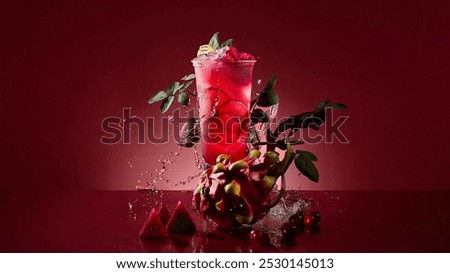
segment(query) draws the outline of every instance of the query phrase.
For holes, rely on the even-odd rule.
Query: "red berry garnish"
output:
[[[259,230],[252,230],[249,235],[250,239],[253,241],[258,243],[262,245],[269,246],[270,244],[270,240],[269,235]]]
[[[281,230],[283,237],[287,238],[291,238],[295,236],[297,232],[297,230],[295,224],[291,222],[286,222],[281,226]]]
[[[307,214],[303,211],[299,211],[293,215],[289,218],[289,221],[293,223],[297,228],[301,228],[304,224],[304,216]]]
[[[313,211],[309,214],[312,216],[314,220],[314,224],[318,224],[320,222],[321,218],[321,217],[320,213],[316,211]]]
[[[314,217],[310,215],[305,215],[304,220],[304,225],[306,226],[310,226],[314,224],[315,222]]]
[[[263,233],[262,231],[258,230],[252,230],[249,235],[250,239],[253,240],[258,240],[262,238],[264,234]]]

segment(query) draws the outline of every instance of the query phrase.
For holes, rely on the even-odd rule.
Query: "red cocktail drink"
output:
[[[256,62],[252,56],[246,53],[240,53],[234,47],[217,50],[219,51],[198,57],[192,61],[194,66],[195,71],[199,109],[201,137],[201,147],[204,160],[209,164],[214,164],[218,155],[223,154],[231,155],[231,160],[234,161],[244,158],[247,154],[247,143],[253,67]]]

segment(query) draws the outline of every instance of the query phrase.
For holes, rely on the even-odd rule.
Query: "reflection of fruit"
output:
[[[160,218],[156,209],[152,209],[152,210],[143,226],[140,231],[139,236],[142,239],[154,239],[163,238],[167,237],[167,233]]]
[[[200,182],[194,192],[193,200],[193,204],[202,216],[206,219],[211,219],[223,228],[227,228],[238,227],[244,224],[253,224],[267,213],[272,205],[270,194],[275,183],[279,175],[275,170],[281,165],[278,155],[272,152],[265,153],[262,158],[258,158],[260,154],[258,151],[251,151],[246,158],[230,163],[233,159],[227,155],[221,155],[216,159],[217,164],[204,171]],[[272,174],[268,171],[272,169]]]
[[[194,233],[196,229],[196,227],[191,217],[188,212],[184,206],[181,202],[178,202],[178,203],[173,214],[167,224],[166,229],[168,232],[181,233]]]
[[[321,217],[320,213],[316,211],[312,211],[310,214],[313,218],[313,220],[314,224],[318,224],[320,222],[321,218]]]
[[[281,230],[283,237],[288,238],[294,237],[296,235],[297,231],[296,226],[291,222],[286,222],[281,226]]]

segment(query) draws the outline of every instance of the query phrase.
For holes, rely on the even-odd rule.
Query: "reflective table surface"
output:
[[[172,212],[178,201],[182,201],[187,208],[191,208],[191,192],[170,191],[156,194],[143,191],[55,191],[51,192],[0,192],[0,252],[339,252],[450,252],[450,192],[426,191],[385,192],[371,191],[308,191],[300,193],[290,192],[291,197],[299,198],[306,209],[319,211],[322,216],[319,226],[300,232],[291,240],[282,240],[279,229],[285,220],[286,214],[279,219],[276,213],[271,213],[256,225],[256,229],[269,230],[271,243],[264,243],[250,240],[247,234],[233,234],[219,230],[211,223],[205,222],[194,209],[189,211],[197,226],[197,232],[192,235],[173,235],[165,240],[140,240],[138,234],[151,208],[157,207],[162,201]]]

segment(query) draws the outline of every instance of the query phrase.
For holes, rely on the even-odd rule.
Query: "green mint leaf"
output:
[[[264,90],[272,90],[273,88],[276,84],[277,79],[275,75],[272,75],[268,82],[267,82],[265,87]]]
[[[164,99],[164,101],[162,103],[160,108],[161,114],[165,113],[170,107],[172,104],[174,100],[174,96],[172,96],[174,95],[170,96]]]
[[[271,91],[267,92],[261,92],[261,93],[256,104],[261,107],[269,107],[275,105],[279,102],[279,98],[277,94],[275,92]]]
[[[211,38],[209,42],[209,45],[215,49],[218,49],[220,47],[219,36],[219,32],[216,32]]]
[[[232,46],[233,44],[233,39],[229,39],[227,40],[220,45],[220,48],[222,48],[226,46]]]
[[[316,105],[315,108],[316,111],[325,108],[325,106],[327,106],[330,101],[331,100],[328,100],[324,101]]]
[[[311,153],[310,152],[297,150],[295,160],[295,164],[300,173],[307,177],[309,179],[314,182],[318,182],[319,180],[319,174],[317,169],[314,163],[312,162],[317,160],[317,157]]]
[[[192,80],[195,79],[195,74],[192,73],[192,74],[185,75],[181,80],[186,81]]]
[[[318,159],[314,154],[308,151],[298,150],[296,152],[297,156],[298,156],[308,159],[312,161],[317,161]]]
[[[181,87],[179,83],[180,82],[174,82],[166,91],[168,96],[172,96],[172,95],[176,94],[176,93]]]
[[[187,81],[183,84],[181,85],[179,91],[180,93],[185,91],[193,82],[193,80],[189,81]]]
[[[256,105],[260,106],[261,107],[269,107],[275,105],[279,102],[279,97],[275,91],[273,89],[276,83],[277,78],[273,75],[271,77],[262,91],[256,103]]]
[[[253,110],[250,116],[251,121],[251,125],[253,125],[259,123],[265,123],[269,121],[269,116],[261,109],[257,108]]]
[[[333,104],[329,104],[325,107],[330,107],[335,110],[344,110],[348,108],[345,104],[337,103],[331,103]]]
[[[154,103],[162,100],[166,98],[167,98],[167,94],[166,91],[160,91],[158,92],[154,95],[152,96],[148,102],[149,104],[153,104]]]
[[[188,105],[189,103],[189,99],[188,94],[184,92],[180,92],[179,94],[178,92],[178,96],[177,99],[180,104],[184,105]]]

